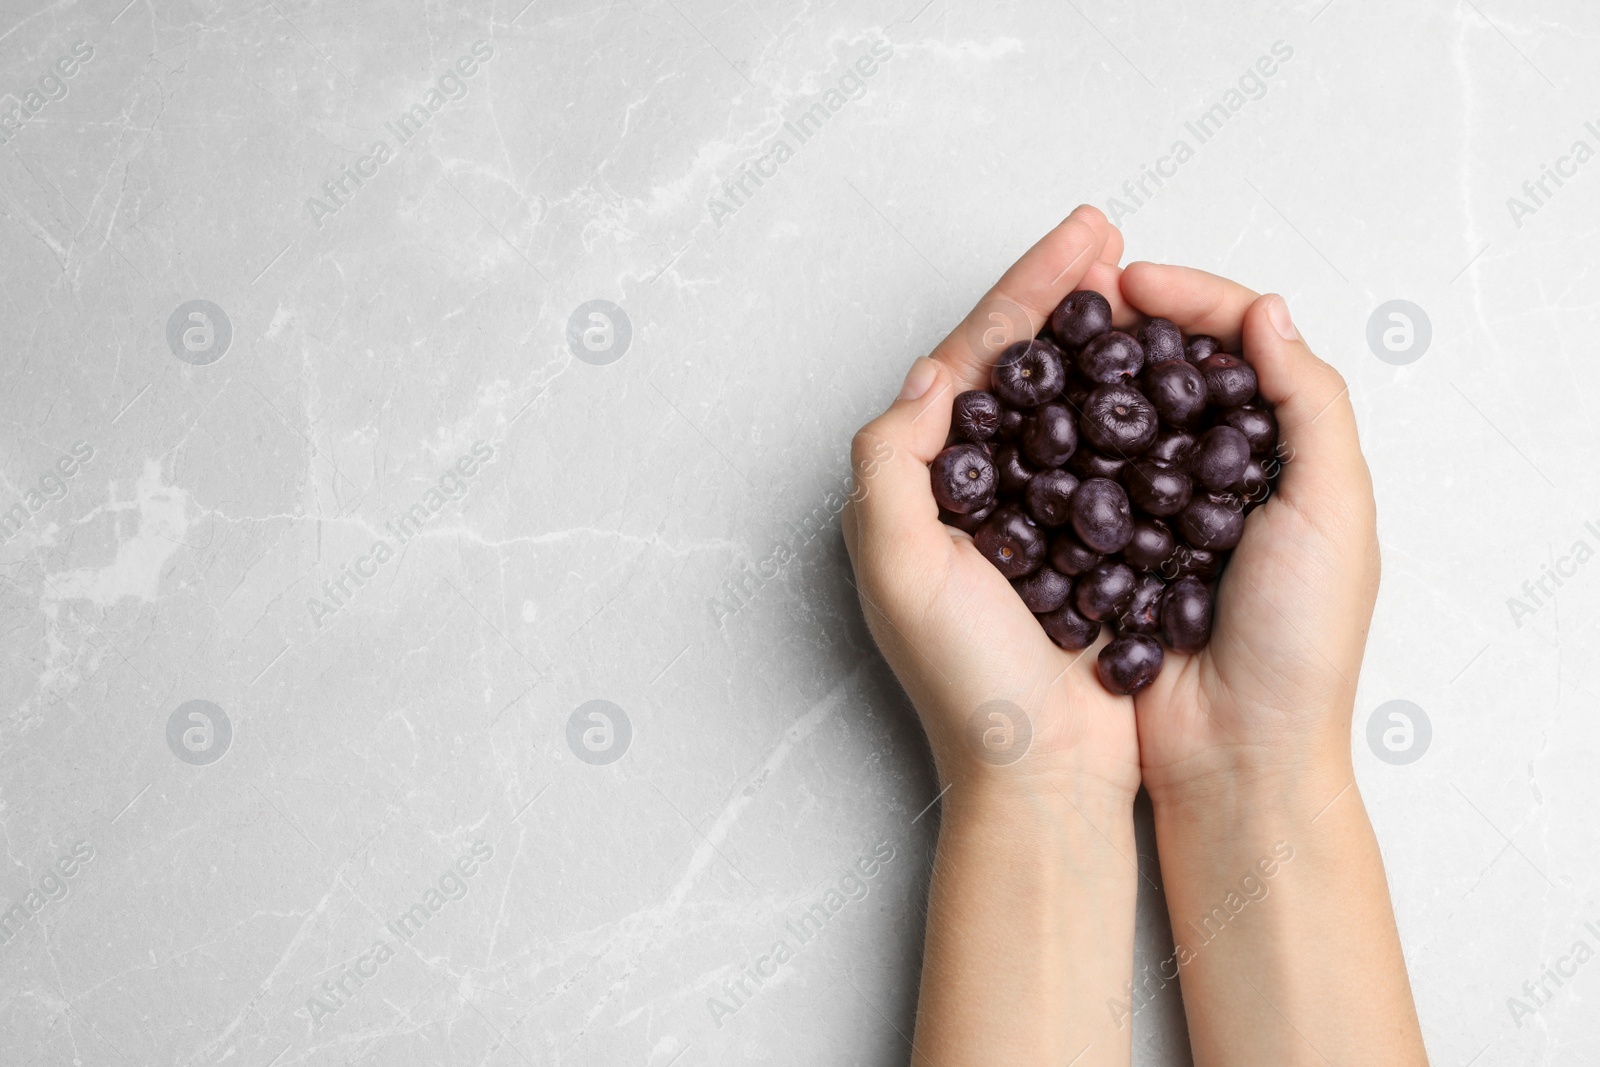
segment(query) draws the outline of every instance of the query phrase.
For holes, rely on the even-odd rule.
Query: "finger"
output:
[[[1298,333],[1283,297],[1273,294],[1258,298],[1247,307],[1242,324],[1243,353],[1257,374],[1260,395],[1273,406],[1279,426],[1278,458],[1284,463],[1277,494],[1300,511],[1315,514],[1320,508],[1363,513],[1363,502],[1370,498],[1370,479],[1359,445],[1357,426],[1347,384],[1336,369],[1313,354]]]
[[[842,524],[848,549],[858,568],[879,561],[886,552],[909,559],[926,559],[929,552],[950,550],[949,534],[939,521],[927,466],[943,448],[950,428],[953,401],[957,391],[949,367],[932,359],[920,357],[913,365],[898,397],[885,412],[861,428],[852,443],[853,488],[845,506]]]
[[[1130,330],[1137,325],[1141,317],[1138,311],[1126,302],[1121,292],[1120,280],[1122,269],[1103,259],[1091,266],[1077,287],[1081,290],[1092,290],[1098,292],[1106,298],[1111,307],[1113,327],[1120,330]]]
[[[1055,307],[1071,292],[1102,253],[1110,226],[1097,208],[1082,205],[1028,251],[998,281],[960,325],[937,346],[932,357],[950,369],[957,391],[987,387],[992,362],[1000,350],[1012,342],[1034,337]]]
[[[1114,266],[1119,264],[1124,250],[1124,239],[1119,229],[1108,221],[1106,222],[1107,232],[1106,240],[1099,257],[1100,261]]]
[[[1199,270],[1171,265],[1137,262],[1124,267],[1121,277],[1122,294],[1126,301],[1146,315],[1169,318],[1186,333],[1214,335],[1229,350],[1237,351],[1244,312],[1259,295],[1235,282]]]

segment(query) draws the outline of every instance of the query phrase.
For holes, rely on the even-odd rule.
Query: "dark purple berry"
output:
[[[1079,651],[1090,646],[1098,636],[1101,628],[1099,623],[1085,618],[1069,603],[1050,613],[1040,614],[1038,618],[1046,633],[1055,644],[1069,651]]]
[[[1154,317],[1141,324],[1137,333],[1137,339],[1143,349],[1148,365],[1167,360],[1183,360],[1185,353],[1185,344],[1180,330],[1172,321],[1160,317]]]
[[[1173,555],[1178,544],[1167,524],[1157,519],[1135,519],[1133,534],[1123,553],[1124,560],[1138,570],[1150,572],[1160,571]]]
[[[1222,346],[1216,338],[1206,335],[1195,335],[1189,339],[1185,348],[1184,357],[1187,361],[1193,364],[1199,364],[1207,357],[1222,350]]]
[[[941,451],[930,466],[933,492],[939,506],[950,512],[964,514],[976,511],[994,502],[998,484],[996,467],[984,448],[971,444],[956,444]]]
[[[1074,412],[1067,404],[1052,402],[1043,405],[1026,418],[1022,435],[1022,447],[1025,457],[1042,468],[1059,467],[1068,460],[1078,446],[1078,432]]]
[[[1208,389],[1202,374],[1192,365],[1179,358],[1153,364],[1145,372],[1141,388],[1165,426],[1183,429],[1196,425],[1204,414],[1207,405]]]
[[[1145,364],[1145,354],[1138,341],[1122,331],[1111,331],[1095,338],[1077,352],[1074,362],[1080,373],[1089,380],[1102,385],[1128,382],[1140,373]]]
[[[1160,673],[1164,657],[1159,643],[1151,637],[1136,633],[1118,637],[1101,650],[1097,659],[1097,676],[1108,691],[1118,695],[1132,695],[1151,685]]]
[[[1277,427],[1275,418],[1269,411],[1252,405],[1235,408],[1224,412],[1223,423],[1242,432],[1249,443],[1251,454],[1258,457],[1271,455],[1277,442]]]
[[[1039,567],[1047,551],[1047,536],[1022,511],[1012,506],[1005,506],[998,509],[974,534],[974,543],[979,550],[1005,577],[1013,579],[1023,577]]]
[[[1263,502],[1270,493],[1271,487],[1261,463],[1256,458],[1251,458],[1246,466],[1245,471],[1237,481],[1228,487],[1228,491],[1243,498],[1247,511]]]
[[[1123,611],[1131,600],[1137,583],[1137,576],[1126,564],[1115,561],[1104,561],[1075,579],[1073,588],[1074,604],[1081,615],[1096,622],[1114,618]]]
[[[1037,472],[1023,457],[1020,448],[1014,445],[1003,445],[995,450],[994,463],[997,470],[999,492],[1014,496],[1023,493],[1027,485]]]
[[[1160,607],[1160,626],[1162,639],[1174,652],[1191,653],[1200,651],[1208,642],[1211,628],[1212,598],[1207,586],[1196,577],[1186,576],[1180,578],[1169,587],[1163,595]]]
[[[1080,413],[1094,387],[1093,383],[1086,382],[1079,376],[1073,374],[1068,376],[1068,381],[1063,390],[1061,398],[1063,402],[1067,403],[1075,412]]]
[[[1159,629],[1160,607],[1166,587],[1161,579],[1152,574],[1143,574],[1137,580],[1134,591],[1127,606],[1117,617],[1117,627],[1122,634],[1135,633],[1154,635]]]
[[[1070,500],[1079,483],[1079,479],[1065,470],[1053,469],[1041,472],[1029,481],[1024,493],[1027,511],[1041,526],[1054,527],[1065,525],[1070,519]]]
[[[1080,428],[1085,438],[1098,450],[1109,455],[1129,458],[1145,451],[1154,443],[1159,429],[1158,417],[1150,402],[1137,389],[1127,385],[1102,385],[1091,393],[1084,407]]]
[[[1249,442],[1240,431],[1230,426],[1222,425],[1208,430],[1200,437],[1189,464],[1189,469],[1199,484],[1212,491],[1225,491],[1241,479],[1250,460]]]
[[[1164,517],[1176,514],[1186,505],[1191,497],[1193,487],[1190,477],[1180,469],[1144,456],[1130,462],[1121,473],[1121,480],[1133,505],[1148,515]]]
[[[1099,477],[1116,480],[1126,465],[1128,460],[1118,457],[1107,456],[1091,448],[1080,446],[1068,463],[1068,469],[1081,479]]]
[[[1012,408],[1003,408],[995,436],[995,440],[1010,441],[1019,438],[1026,418],[1022,412]]]
[[[1108,300],[1099,293],[1091,290],[1080,290],[1069,294],[1050,316],[1050,330],[1064,346],[1075,349],[1087,343],[1092,339],[1110,330],[1112,325],[1112,313]]]
[[[1206,381],[1210,403],[1215,406],[1225,408],[1237,407],[1245,404],[1255,395],[1257,388],[1256,374],[1249,364],[1238,357],[1223,353],[1216,353],[1203,359],[1198,366]]]
[[[1194,547],[1213,550],[1231,549],[1237,545],[1243,533],[1244,518],[1241,507],[1230,506],[1209,494],[1195,496],[1177,516],[1178,530],[1187,542]]]
[[[976,443],[984,442],[994,437],[999,428],[1002,414],[1002,406],[998,398],[990,392],[979,390],[971,390],[960,394],[954,399],[952,419],[955,433],[964,440]]]
[[[940,520],[943,524],[954,527],[970,534],[974,533],[993,512],[996,505],[992,504],[978,511],[963,515],[950,512],[940,509]]]
[[[1073,576],[1079,575],[1091,569],[1104,559],[1103,555],[1087,547],[1071,533],[1064,531],[1056,534],[1051,543],[1050,552],[1050,562],[1055,569],[1065,574]]]
[[[1070,506],[1072,528],[1084,545],[1098,552],[1108,553],[1121,551],[1132,536],[1133,524],[1128,498],[1122,487],[1115,482],[1104,478],[1091,478],[1082,482],[1074,493]]]
[[[1049,566],[1042,566],[1030,574],[1012,582],[1013,586],[1030,611],[1039,614],[1055,611],[1068,601],[1072,590],[1072,579]]]
[[[1178,467],[1185,467],[1196,443],[1196,438],[1190,433],[1179,430],[1166,430],[1159,434],[1156,441],[1143,457],[1153,459]]]
[[[1031,409],[1057,398],[1065,384],[1064,355],[1056,345],[1043,338],[1014,342],[1002,350],[992,371],[992,390],[1007,405],[1021,409]]]
[[[1184,576],[1192,576],[1203,582],[1209,582],[1216,577],[1226,553],[1203,549],[1197,549],[1185,544],[1180,544],[1171,558],[1161,569],[1161,575],[1169,580]]]

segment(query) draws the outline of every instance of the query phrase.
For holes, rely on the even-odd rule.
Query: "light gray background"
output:
[[[1377,483],[1386,569],[1353,733],[1362,785],[1382,840],[1429,1048],[1437,1064],[1577,1064],[1600,1060],[1600,963],[1589,963],[1520,1027],[1506,1001],[1600,923],[1594,662],[1600,564],[1586,563],[1531,617],[1514,619],[1507,602],[1581,539],[1600,548],[1594,419],[1598,160],[1519,221],[1506,201],[1592,131],[1600,17],[1580,2],[968,3],[359,3],[7,2],[0,17],[0,86],[6,111],[81,40],[94,56],[1,146],[0,509],[23,502],[78,441],[93,453],[0,549],[4,698],[0,721],[0,903],[26,902],[76,844],[93,851],[0,949],[0,1060],[8,1064],[903,1064],[934,825],[932,774],[908,707],[865,636],[834,520],[850,435],[1013,257],[1083,199],[1104,206],[1280,40],[1294,55],[1124,226],[1130,257],[1191,263],[1285,294],[1305,335],[1348,376]],[[707,1002],[876,845],[895,856],[749,1003],[716,1024]],[[306,603],[481,440],[495,456],[337,611],[316,619]],[[424,928],[326,1017],[307,1006],[481,840],[493,852]],[[882,40],[893,57],[730,216],[707,205]],[[1432,721],[1432,744],[1414,763],[1391,766],[1367,750],[1366,717],[1390,699],[1413,700]],[[1389,299],[1414,301],[1432,321],[1430,350],[1398,368],[1368,350],[1368,317]],[[193,367],[168,347],[168,317],[193,298],[218,304],[234,331],[221,360]],[[568,716],[596,698],[623,708],[634,734],[622,759],[593,766],[568,748]],[[187,700],[214,701],[234,731],[222,759],[196,766],[168,748],[167,720]],[[572,312],[591,299],[620,305],[632,342],[609,366],[577,360],[565,339]],[[481,39],[494,54],[405,147],[387,127]],[[1176,995],[1138,1015],[1139,1063],[1188,1063]],[[307,201],[382,138],[394,156],[319,221]],[[1169,952],[1157,893],[1141,900],[1141,963]],[[787,554],[731,616],[715,608],[743,571]]]

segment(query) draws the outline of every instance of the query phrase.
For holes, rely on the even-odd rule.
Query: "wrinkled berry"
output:
[[[1241,508],[1224,503],[1211,494],[1197,495],[1178,513],[1177,522],[1179,531],[1187,542],[1194,547],[1213,550],[1231,549],[1237,545],[1243,534],[1244,517]]]
[[[1160,607],[1166,587],[1161,579],[1152,574],[1145,574],[1138,577],[1132,597],[1117,619],[1118,630],[1122,633],[1156,634],[1159,629]]]
[[[1143,349],[1147,363],[1152,365],[1167,360],[1183,360],[1185,353],[1185,344],[1180,330],[1171,320],[1155,316],[1141,324],[1137,333],[1137,339]]]
[[[1244,434],[1230,426],[1223,425],[1212,428],[1201,435],[1188,467],[1198,483],[1206,488],[1215,491],[1224,491],[1240,480],[1250,460],[1250,446]]]
[[[1240,431],[1247,438],[1252,456],[1264,457],[1272,454],[1277,442],[1277,427],[1275,417],[1263,408],[1252,406],[1243,406],[1226,411],[1223,416],[1223,423]]]
[[[1130,458],[1146,450],[1154,443],[1159,427],[1156,411],[1145,397],[1135,388],[1125,385],[1103,385],[1092,392],[1084,406],[1080,430],[1095,448],[1106,454]]]
[[[1029,610],[1037,614],[1046,613],[1056,610],[1068,601],[1072,590],[1072,579],[1049,566],[1042,566],[1030,574],[1012,582],[1013,586]]]
[[[998,509],[973,535],[976,548],[1008,578],[1020,578],[1038,568],[1044,559],[1047,549],[1046,535],[1020,510],[1010,505]]]
[[[1203,418],[1207,403],[1208,389],[1202,374],[1193,366],[1180,358],[1153,364],[1146,370],[1141,385],[1142,390],[1156,411],[1163,425],[1182,429],[1194,426]]]
[[[1174,582],[1163,595],[1160,610],[1160,625],[1162,640],[1176,652],[1191,653],[1200,651],[1208,642],[1211,628],[1212,598],[1208,588],[1197,577],[1185,576]]]
[[[1014,495],[1023,493],[1027,485],[1038,471],[1023,458],[1020,448],[1015,445],[1003,445],[995,450],[994,461],[997,472],[999,492]]]
[[[1144,456],[1130,462],[1121,473],[1121,480],[1133,505],[1148,515],[1163,517],[1174,515],[1186,505],[1191,497],[1193,486],[1190,477],[1178,468]]]
[[[1055,309],[1050,318],[1050,328],[1055,337],[1068,348],[1078,348],[1112,328],[1112,312],[1108,301],[1102,294],[1091,290],[1080,290],[1072,293]]]
[[[1103,621],[1114,618],[1126,608],[1132,597],[1137,583],[1137,576],[1124,562],[1104,561],[1075,579],[1073,586],[1074,603],[1080,614],[1093,621]]]
[[[1200,364],[1206,357],[1223,350],[1221,344],[1216,338],[1206,335],[1195,335],[1189,339],[1185,347],[1184,358],[1192,364]]]
[[[1063,531],[1055,535],[1050,545],[1050,562],[1055,569],[1070,576],[1076,576],[1088,571],[1104,559],[1104,555],[1087,547],[1072,533]]]
[[[1071,524],[1078,537],[1087,547],[1102,553],[1119,552],[1132,536],[1133,523],[1128,498],[1122,487],[1115,482],[1104,478],[1091,478],[1082,482],[1074,493],[1071,502]]]
[[[947,511],[959,514],[971,513],[993,503],[998,489],[998,478],[995,465],[984,448],[971,444],[957,444],[944,449],[934,460],[931,466],[933,491],[938,504]]]
[[[1065,384],[1064,355],[1056,345],[1042,338],[1013,343],[1002,350],[992,371],[992,390],[1007,405],[1022,409],[1031,409],[1057,398]]]
[[[1122,331],[1111,331],[1095,338],[1077,352],[1074,361],[1080,373],[1090,381],[1100,384],[1124,383],[1137,376],[1145,364],[1145,354],[1138,341]]]
[[[1247,404],[1257,391],[1257,377],[1250,365],[1238,357],[1223,353],[1216,353],[1203,359],[1198,366],[1206,382],[1210,403],[1223,408],[1231,408]]]
[[[1101,650],[1097,659],[1097,675],[1105,688],[1116,695],[1132,695],[1151,685],[1160,673],[1164,657],[1160,645],[1153,638],[1137,633],[1118,637]]]
[[[1177,546],[1176,540],[1167,524],[1158,519],[1135,518],[1133,534],[1123,552],[1124,560],[1138,570],[1154,572],[1161,570],[1173,555]]]
[[[1070,503],[1072,495],[1080,483],[1077,477],[1064,470],[1045,470],[1029,481],[1024,493],[1027,511],[1041,526],[1052,527],[1065,525],[1070,519]]]
[[[1058,467],[1068,460],[1078,446],[1078,431],[1074,413],[1068,405],[1057,402],[1045,403],[1026,419],[1022,436],[1022,446],[1025,457],[1042,468]]]
[[[1081,479],[1100,477],[1116,480],[1128,462],[1125,458],[1108,456],[1093,449],[1080,445],[1068,463],[1068,469]]]
[[[1084,618],[1069,602],[1052,612],[1038,615],[1039,620],[1046,633],[1055,644],[1069,651],[1079,651],[1091,646],[1100,633],[1100,623]]]
[[[1002,406],[999,398],[989,392],[981,390],[971,390],[958,394],[953,403],[952,421],[955,433],[965,440],[976,443],[984,442],[995,436],[999,428],[1002,415]]]

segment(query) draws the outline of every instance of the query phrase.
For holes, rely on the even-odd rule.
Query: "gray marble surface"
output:
[[[1426,1035],[1438,1065],[1600,1062],[1600,963],[1574,962],[1577,942],[1600,949],[1597,629],[1600,529],[1596,444],[1597,14],[1579,2],[1042,3],[502,2],[460,4],[9,0],[0,10],[0,470],[3,702],[0,706],[0,1061],[7,1065],[890,1064],[906,1062],[936,792],[917,727],[861,624],[836,524],[849,436],[1008,262],[1082,199],[1116,212],[1132,257],[1193,263],[1287,295],[1303,333],[1348,376],[1376,480],[1386,568],[1352,743],[1386,857]],[[1187,1064],[1180,1003],[1170,990],[1135,1017],[1138,1063]],[[1170,952],[1148,834],[1140,965]],[[752,995],[724,991],[759,966]],[[830,920],[798,928],[819,901]]]

